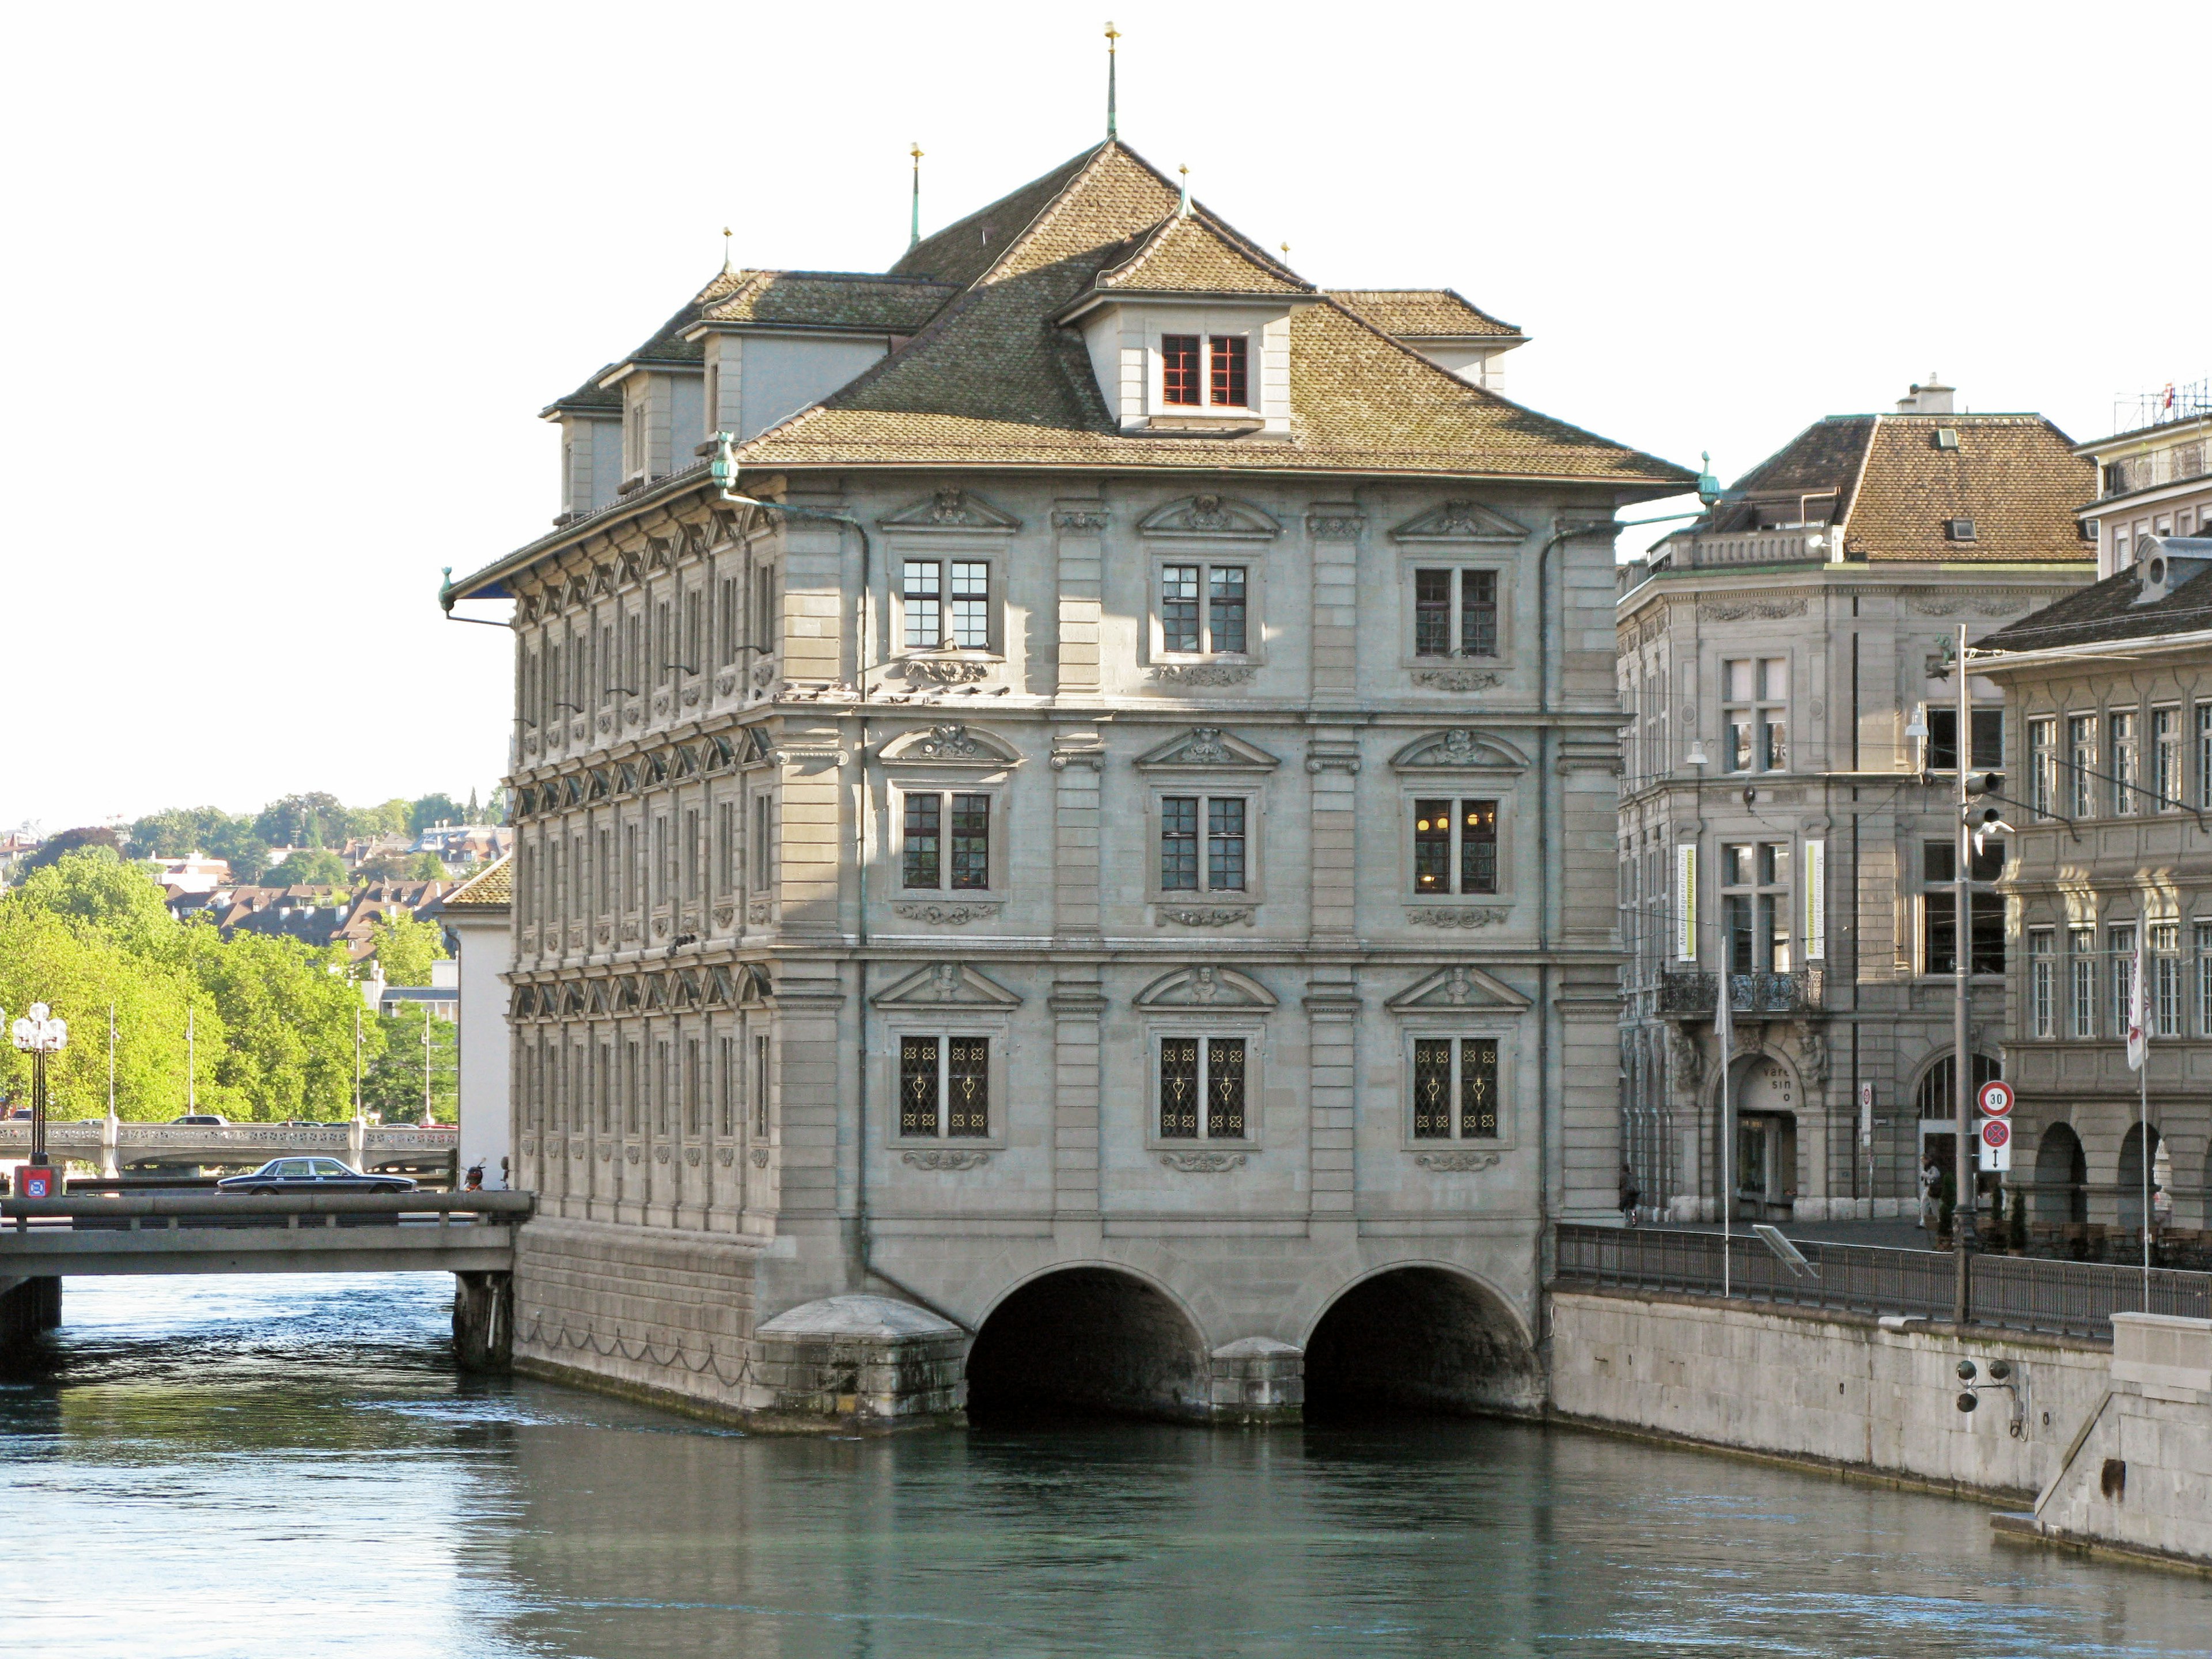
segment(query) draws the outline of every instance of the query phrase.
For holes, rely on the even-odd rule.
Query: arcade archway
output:
[[[1541,1396],[1533,1354],[1520,1322],[1496,1294],[1466,1275],[1437,1267],[1415,1266],[1387,1271],[1354,1284],[1331,1304],[1312,1331],[1305,1348],[1305,1412],[1309,1421],[1390,1411],[1464,1413],[1534,1408]]]
[[[1084,1266],[1050,1273],[1013,1291],[990,1314],[976,1334],[967,1361],[968,1412],[977,1421],[1064,1412],[1194,1419],[1205,1415],[1208,1401],[1208,1364],[1201,1335],[1176,1303],[1158,1288],[1133,1274],[1106,1267]]]

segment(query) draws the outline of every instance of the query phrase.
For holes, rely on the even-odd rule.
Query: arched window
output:
[[[1954,1055],[1947,1053],[1923,1076],[1917,1094],[1917,1116],[1923,1120],[1953,1120],[1955,1116],[1955,1069]],[[1974,1087],[2002,1077],[2002,1064],[1998,1059],[1978,1053],[1972,1056],[1972,1082]]]

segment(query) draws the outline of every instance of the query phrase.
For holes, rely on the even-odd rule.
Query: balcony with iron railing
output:
[[[1791,970],[1728,974],[1731,1013],[1738,1018],[1755,1018],[1799,1016],[1820,1011],[1823,1006],[1824,970],[1816,967]],[[1717,1012],[1717,975],[1709,972],[1666,970],[1658,976],[1658,1012],[1662,1016],[1711,1019]]]

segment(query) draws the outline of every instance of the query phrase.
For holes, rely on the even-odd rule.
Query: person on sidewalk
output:
[[[1624,1217],[1624,1225],[1632,1227],[1636,1224],[1636,1212],[1639,1205],[1641,1194],[1635,1174],[1629,1164],[1624,1161],[1619,1176],[1619,1203]]]
[[[1931,1152],[1925,1158],[1918,1174],[1919,1200],[1919,1222],[1922,1228],[1931,1234],[1941,1231],[1940,1191],[1942,1177],[1940,1162]]]

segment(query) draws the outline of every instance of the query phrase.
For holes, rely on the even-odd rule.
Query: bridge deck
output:
[[[143,1194],[100,1194],[49,1199],[0,1199],[0,1283],[22,1278],[170,1273],[428,1271],[510,1272],[514,1228],[528,1218],[535,1202],[529,1193],[475,1193],[243,1194],[206,1193]]]

